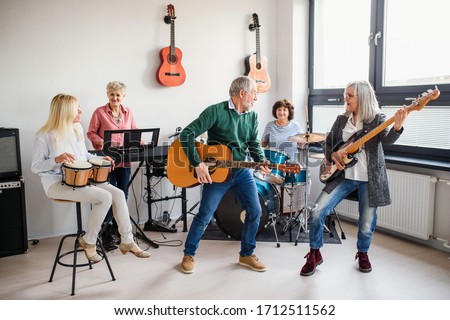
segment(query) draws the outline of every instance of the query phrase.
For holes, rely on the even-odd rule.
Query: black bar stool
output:
[[[86,233],[82,228],[81,203],[76,201],[57,199],[51,199],[54,201],[62,203],[76,203],[77,225],[77,232],[72,234],[68,234],[62,237],[59,244],[52,270],[49,282],[52,282],[53,278],[56,268],[57,264],[66,267],[70,267],[73,269],[72,274],[72,288],[71,295],[75,295],[76,268],[83,267],[89,267],[89,269],[92,269],[92,265],[96,263],[90,261],[82,263],[77,263],[77,256],[78,252],[84,252],[83,248],[78,248],[78,238],[84,235]],[[115,277],[114,275],[107,256],[102,244],[99,238],[97,238],[97,251],[100,256],[105,260],[113,281],[115,281]],[[75,238],[73,250],[65,252],[61,252],[62,247],[65,240],[70,237],[74,237]],[[72,254],[73,255],[73,259],[72,263],[67,263],[62,261],[62,258]]]

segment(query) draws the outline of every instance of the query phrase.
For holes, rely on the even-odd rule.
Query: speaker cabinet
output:
[[[1,127],[0,130],[0,179],[12,179],[20,179],[22,175],[21,161],[20,148],[19,133],[19,129],[15,128],[5,128]]]
[[[26,221],[25,198],[25,188],[23,180],[1,181],[0,179],[0,257],[1,257],[24,253],[28,250],[28,245]]]

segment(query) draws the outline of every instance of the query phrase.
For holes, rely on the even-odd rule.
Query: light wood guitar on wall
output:
[[[246,70],[245,74],[256,81],[257,91],[259,93],[267,92],[271,86],[271,81],[267,69],[267,64],[268,66],[267,58],[260,53],[260,27],[258,15],[255,13],[252,15],[253,19],[253,24],[250,24],[249,27],[250,31],[256,31],[256,53],[251,55],[245,59],[245,64]]]

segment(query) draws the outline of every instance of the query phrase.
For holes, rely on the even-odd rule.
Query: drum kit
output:
[[[291,234],[292,228],[296,223],[300,223],[296,239],[296,245],[297,243],[300,231],[308,232],[308,219],[309,209],[307,204],[310,187],[309,170],[309,152],[310,144],[325,141],[325,134],[313,133],[306,133],[288,137],[289,141],[304,145],[301,149],[302,153],[299,153],[299,159],[290,159],[289,155],[276,149],[270,148],[264,149],[265,156],[271,162],[277,164],[282,164],[288,162],[298,162],[302,165],[302,169],[298,174],[280,172],[279,170],[272,170],[270,174],[263,175],[260,170],[255,170],[254,175],[258,190],[259,195],[263,198],[266,207],[273,211],[268,212],[268,216],[265,227],[275,222],[281,214],[283,210],[283,204],[280,204],[280,198],[279,193],[285,190],[290,199],[289,204],[289,217],[282,229],[283,233],[289,230],[290,240],[292,242],[292,236]],[[304,188],[302,195],[304,198],[304,205],[298,212],[298,214],[294,214],[294,195],[298,192],[300,187]],[[274,196],[269,193],[270,199],[267,198],[267,193],[260,192],[260,191],[273,190],[276,194]],[[323,154],[314,153],[314,158],[323,158]],[[280,246],[278,242],[278,236],[274,225],[275,234],[278,248]],[[276,204],[271,204],[271,202],[276,202]],[[270,189],[267,185],[271,185]],[[280,187],[280,191],[276,187]],[[263,208],[263,215],[265,210]]]
[[[104,159],[99,157],[93,157],[88,161],[76,161],[69,163],[64,163],[62,166],[62,183],[71,187],[76,188],[83,187],[87,186],[90,182],[95,185],[101,183],[108,182],[112,166],[110,161]]]
[[[265,175],[259,170],[255,170],[254,174],[259,200],[262,210],[262,214],[257,234],[261,233],[266,228],[272,224],[278,248],[280,247],[277,231],[275,225],[283,211],[283,198],[279,193],[283,194],[285,189],[290,198],[289,207],[289,217],[283,227],[283,232],[289,231],[290,238],[292,237],[291,232],[293,227],[296,223],[300,223],[297,235],[296,244],[301,230],[307,231],[308,209],[307,204],[307,200],[309,192],[309,162],[307,158],[318,155],[323,158],[322,154],[315,153],[310,155],[309,150],[310,144],[325,140],[325,135],[316,133],[305,133],[296,135],[289,138],[289,141],[298,143],[304,146],[298,154],[298,159],[290,159],[289,155],[275,148],[265,148],[264,153],[267,159],[272,163],[281,165],[290,162],[297,162],[301,164],[302,170],[296,174],[290,173],[285,173],[277,169],[273,169],[270,173]],[[232,190],[228,190],[224,196],[215,213],[216,222],[220,230],[229,236],[237,240],[240,240],[245,218],[245,210],[242,209]],[[293,197],[299,191],[301,187],[304,187],[304,206],[294,215]]]

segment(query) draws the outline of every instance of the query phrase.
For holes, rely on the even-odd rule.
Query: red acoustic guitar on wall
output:
[[[175,46],[175,19],[176,19],[174,6],[170,3],[167,8],[167,16],[163,17],[166,23],[171,25],[170,34],[170,46],[163,48],[160,52],[161,65],[158,69],[157,74],[157,78],[158,82],[162,85],[169,86],[179,86],[185,82],[186,74],[184,69],[181,64],[182,54],[181,50]]]
[[[260,27],[258,15],[254,12],[252,16],[253,20],[253,24],[249,24],[249,31],[256,31],[256,53],[251,55],[246,58],[245,62],[246,72],[245,74],[256,81],[257,88],[257,92],[261,93],[266,92],[270,89],[271,85],[271,81],[267,69],[267,58],[260,53],[260,34],[259,29]]]

